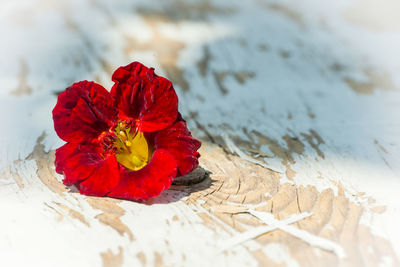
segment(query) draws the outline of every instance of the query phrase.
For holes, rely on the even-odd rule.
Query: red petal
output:
[[[136,121],[140,131],[145,132],[154,132],[165,128],[169,126],[176,120],[178,112],[178,99],[171,82],[164,78],[156,75],[153,68],[148,68],[138,62],[134,62],[126,66],[118,68],[113,74],[112,79],[115,83],[111,90],[111,94],[115,101],[116,105],[119,109],[119,119]]]
[[[90,195],[103,196],[118,184],[119,178],[119,170],[117,160],[113,154],[102,156],[100,147],[92,144],[76,144],[68,143],[56,150],[56,156],[55,163],[57,172],[64,175],[63,183],[68,186],[75,184],[76,183],[82,194]]]
[[[185,120],[178,120],[177,122],[168,128],[161,131],[156,134],[155,139],[155,145],[156,149],[160,148],[165,149],[174,156],[177,162],[178,167],[178,171],[177,176],[183,176],[195,169],[198,165],[198,159],[201,155],[196,151],[201,147],[201,142],[196,139],[192,137],[190,132],[187,128]]]
[[[120,176],[119,169],[117,160],[114,155],[110,155],[105,158],[97,168],[95,168],[91,175],[85,180],[79,184],[79,190],[81,194],[97,196],[104,196],[119,184]]]
[[[137,171],[132,171],[126,170],[121,171],[121,175],[120,182],[117,187],[112,190],[107,196],[132,200],[144,200],[159,195],[164,190],[169,188],[176,175],[176,161],[170,153],[162,149],[157,149],[154,153],[150,162],[143,168]]]
[[[87,162],[86,157],[91,154],[86,152],[82,152],[86,149],[78,144],[68,143],[57,149],[55,154],[56,158],[55,160],[56,172],[60,174],[64,174],[63,183],[68,186],[72,185],[88,177],[92,172],[94,167],[89,167],[85,163]]]
[[[74,84],[59,95],[57,103],[53,111],[54,126],[57,133],[60,138],[67,142],[79,143],[96,138],[100,134],[104,131],[108,131],[116,117],[117,112],[113,105],[112,99],[108,91],[101,86],[93,82],[83,81]]]

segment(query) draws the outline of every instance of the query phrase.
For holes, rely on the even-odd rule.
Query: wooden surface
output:
[[[400,34],[399,3],[393,0],[307,1],[188,1],[172,0],[164,1],[48,0],[4,1],[0,2],[0,171],[0,266],[364,266],[400,266],[400,196],[400,59]],[[83,196],[61,184],[62,177],[54,173],[54,150],[63,143],[54,133],[51,113],[59,92],[78,80],[93,80],[110,89],[112,71],[136,59],[172,80],[180,98],[180,108],[194,135],[203,141],[199,172],[208,172],[207,178],[197,185],[175,185],[158,197],[143,203]]]

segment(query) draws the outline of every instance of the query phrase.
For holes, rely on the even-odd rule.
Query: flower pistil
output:
[[[116,149],[116,155],[117,161],[125,167],[131,170],[136,171],[141,169],[146,166],[148,162],[151,157],[148,144],[145,137],[143,133],[138,130],[132,130],[132,128],[126,126],[126,123],[120,122],[115,129],[115,140],[114,145]]]

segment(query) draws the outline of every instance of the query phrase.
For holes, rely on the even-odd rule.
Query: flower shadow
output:
[[[211,172],[199,165],[195,170],[188,174],[182,177],[177,177],[169,189],[164,191],[158,196],[142,202],[140,202],[147,205],[160,204],[167,204],[179,201],[193,193],[205,190],[211,187],[216,181],[211,176]]]
[[[198,166],[195,170],[188,174],[184,176],[180,177],[176,177],[174,182],[168,190],[164,190],[159,196],[146,200],[138,201],[131,201],[134,202],[141,203],[146,205],[161,204],[167,204],[180,201],[183,198],[187,197],[192,193],[203,191],[213,186],[216,180],[212,179],[211,176],[212,172],[200,166]],[[79,195],[79,191],[75,185],[70,186],[66,186],[67,192],[70,193]],[[103,197],[106,198],[117,199],[130,202],[130,200],[123,199],[119,198],[107,197]],[[61,184],[63,182],[57,181]]]

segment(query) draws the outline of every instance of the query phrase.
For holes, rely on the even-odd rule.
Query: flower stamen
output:
[[[136,129],[131,131],[131,127],[127,128],[125,123],[120,122],[117,126],[115,130],[115,136],[116,134],[114,145],[116,149],[116,155],[117,161],[125,167],[131,170],[137,171],[146,166],[149,160],[150,156],[149,147],[144,134]]]
[[[126,135],[123,131],[119,131],[119,136],[122,141],[126,141],[127,140],[127,136]]]

